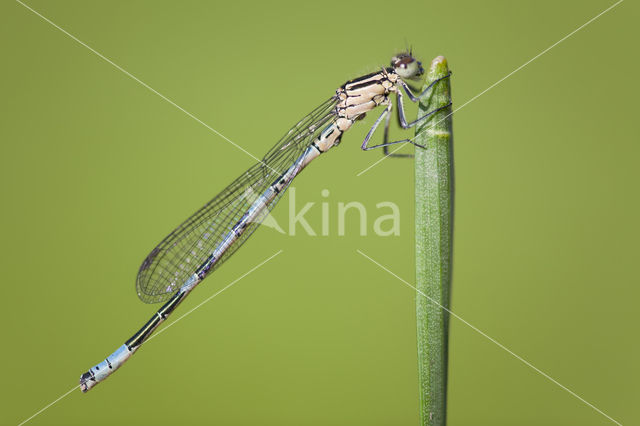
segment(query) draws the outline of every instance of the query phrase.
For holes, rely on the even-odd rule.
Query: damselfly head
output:
[[[391,65],[395,70],[398,75],[403,79],[416,79],[420,77],[424,73],[424,69],[422,67],[422,63],[414,58],[411,53],[401,53],[391,58]]]

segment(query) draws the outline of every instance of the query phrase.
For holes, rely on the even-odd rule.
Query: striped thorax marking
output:
[[[343,133],[350,129],[356,120],[363,118],[365,114],[380,105],[388,105],[390,94],[397,91],[397,84],[399,77],[393,68],[386,68],[379,72],[370,74],[347,82],[336,90],[337,105],[336,110],[337,120],[325,129],[314,143],[320,151],[325,152],[334,146],[338,145]]]
[[[352,122],[362,115],[380,105],[388,103],[389,94],[396,91],[396,84],[398,80],[398,75],[390,68],[384,69],[380,72],[361,77],[347,82],[336,91],[339,101],[337,105],[337,112],[339,117],[348,119]]]

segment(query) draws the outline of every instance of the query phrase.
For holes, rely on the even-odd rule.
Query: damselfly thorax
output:
[[[324,138],[319,138],[318,146],[323,153],[339,143],[343,133],[347,131],[356,121],[363,118],[365,114],[380,105],[389,105],[389,95],[397,90],[397,82],[399,78],[391,67],[347,82],[338,89],[335,96],[337,101],[335,112],[337,118],[334,126],[323,133]]]

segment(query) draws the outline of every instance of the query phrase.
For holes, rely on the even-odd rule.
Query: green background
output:
[[[640,423],[638,300],[639,183],[637,5],[627,0],[455,114],[456,219],[452,310],[623,424]],[[74,386],[80,374],[119,347],[158,308],[139,302],[133,286],[142,259],[164,235],[254,162],[251,158],[16,2],[6,1],[0,7],[2,43],[0,154],[3,300],[0,316],[2,331],[0,424],[18,424]],[[359,177],[355,175],[381,157],[379,151],[363,152],[358,147],[374,117],[370,116],[347,133],[339,147],[317,161],[295,181],[297,208],[315,201],[306,219],[319,231],[322,201],[330,205],[330,236],[284,235],[266,227],[257,231],[245,247],[194,292],[175,314],[181,315],[276,252],[284,252],[145,345],[118,373],[85,396],[76,390],[28,424],[417,425],[418,417],[414,292],[356,252],[358,248],[409,282],[414,282],[412,161],[386,160]],[[462,104],[609,6],[612,1],[450,2],[97,2],[37,0],[27,4],[259,158],[299,118],[329,96],[345,80],[376,70],[409,41],[423,61],[445,54],[453,71],[454,106]],[[449,425],[614,424],[459,321],[451,319]],[[401,209],[401,236],[383,238],[370,232],[382,201],[395,202]],[[337,236],[337,203],[359,201],[368,208],[368,236],[359,236],[356,214],[350,215],[346,235]],[[273,214],[283,227],[288,220],[288,200],[285,196]]]

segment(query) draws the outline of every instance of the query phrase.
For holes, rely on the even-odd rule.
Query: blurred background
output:
[[[454,114],[456,195],[453,311],[622,424],[637,424],[640,374],[638,328],[639,155],[636,100],[638,95],[638,5],[625,1]],[[170,231],[253,163],[250,157],[15,1],[0,4],[2,43],[0,193],[4,305],[0,312],[3,341],[0,424],[18,424],[75,386],[81,373],[105,358],[137,330],[158,308],[138,301],[134,284],[138,266],[150,250]],[[381,158],[381,153],[358,148],[376,113],[345,134],[341,145],[314,163],[295,182],[295,212],[314,202],[304,219],[320,234],[323,202],[329,207],[329,235],[311,236],[298,225],[295,235],[262,227],[232,259],[205,281],[175,313],[177,318],[278,251],[284,251],[148,343],[117,374],[84,396],[78,389],[29,422],[34,425],[113,424],[418,425],[418,403],[414,292],[356,252],[357,248],[411,283],[414,277],[412,160],[388,159],[356,176]],[[437,55],[446,55],[453,72],[454,107],[465,103],[614,3],[610,1],[358,2],[274,2],[30,1],[26,4],[259,158],[292,124],[331,95],[344,81],[376,70],[409,43],[426,64]],[[460,322],[451,319],[449,425],[606,425],[612,422]],[[399,236],[378,236],[371,231],[382,201],[396,203],[401,214]],[[354,210],[348,213],[344,236],[337,233],[338,203],[359,202],[367,208],[367,235],[360,235],[360,221]],[[292,199],[286,196],[272,213],[287,232]]]

